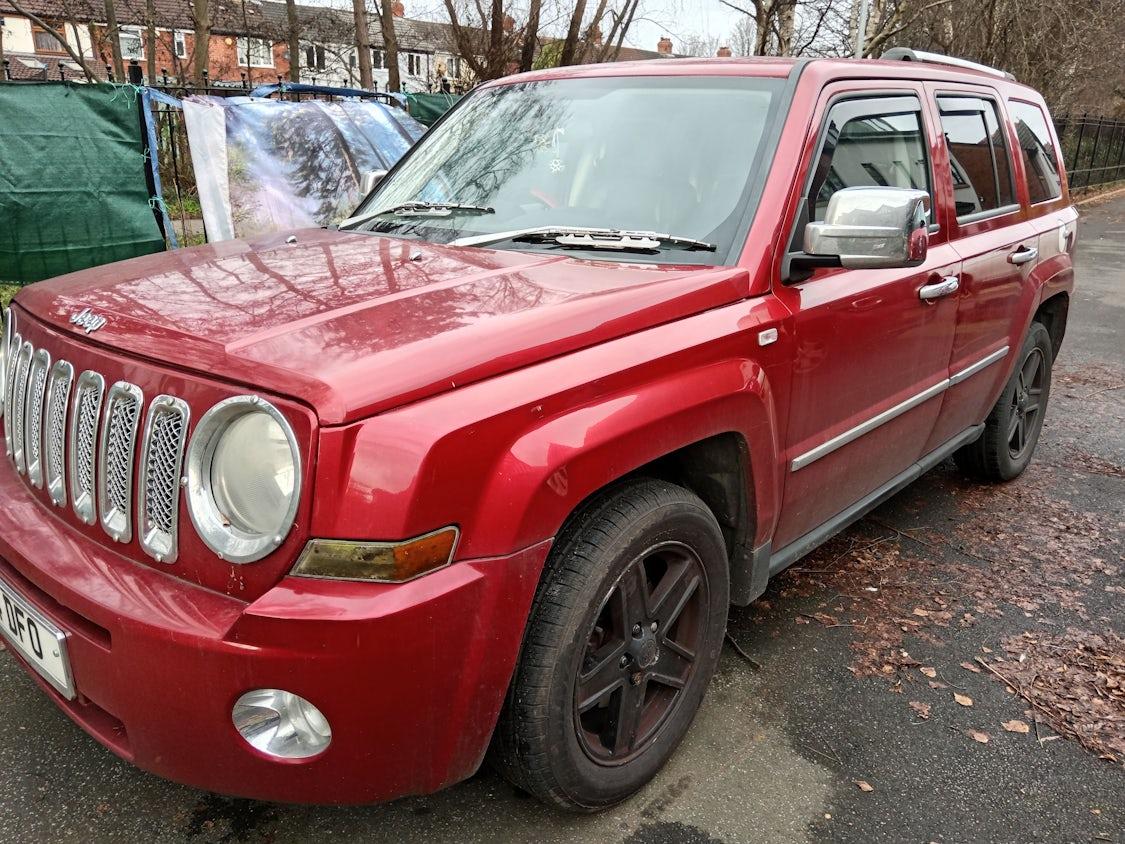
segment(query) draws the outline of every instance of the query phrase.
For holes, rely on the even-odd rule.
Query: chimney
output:
[[[587,31],[587,38],[590,43],[599,47],[603,45],[603,34],[601,28],[597,23],[592,23]]]
[[[503,26],[504,32],[509,33],[513,32],[515,25],[515,21],[513,17],[509,15],[504,15],[503,22]]]
[[[657,49],[658,53],[664,56],[671,56],[673,49],[673,42],[666,36],[662,36],[658,42]]]
[[[732,49],[728,46],[720,46],[717,51],[716,56],[722,58],[728,58],[732,57]]]
[[[400,0],[394,0],[392,7],[392,13],[394,17],[403,18],[405,17],[405,8],[403,2]]]

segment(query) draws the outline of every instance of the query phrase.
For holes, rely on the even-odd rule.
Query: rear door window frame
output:
[[[1018,196],[1015,166],[1009,135],[1010,121],[998,94],[990,89],[987,93],[979,89],[967,87],[960,89],[942,87],[931,92],[939,129],[948,161],[950,183],[947,187],[952,197],[955,191],[952,182],[955,157],[950,149],[944,128],[940,121],[942,115],[949,112],[942,108],[942,100],[954,99],[973,100],[992,105],[1007,158],[1012,202],[995,208],[975,212],[965,215],[957,215],[955,207],[951,210],[959,231],[978,222],[988,221],[1012,214],[1017,214],[1023,210]],[[998,201],[1000,196],[998,171],[994,145],[989,144],[992,151],[994,185]],[[984,125],[987,131],[987,120]]]

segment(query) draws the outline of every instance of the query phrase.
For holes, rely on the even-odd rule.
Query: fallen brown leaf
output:
[[[874,791],[874,787],[867,782],[862,780],[855,780],[853,781],[861,791],[866,792],[870,792]]]
[[[932,667],[924,666],[919,669],[921,673],[925,676],[929,678],[935,678],[937,674],[936,669]]]
[[[923,702],[911,701],[909,705],[914,711],[920,719],[925,720],[930,717],[931,705]]]
[[[1005,731],[1023,734],[1027,734],[1030,729],[1029,725],[1022,720],[1014,719],[1001,723]]]
[[[967,661],[960,662],[960,667],[968,671],[975,673],[981,673],[981,669],[975,664],[971,662]]]
[[[984,732],[976,730],[971,730],[967,732],[971,738],[978,743],[987,744],[990,738],[988,734]]]
[[[955,692],[954,697],[955,701],[959,704],[966,707],[970,707],[974,704],[970,697]]]

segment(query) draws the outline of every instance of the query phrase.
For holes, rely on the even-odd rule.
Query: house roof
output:
[[[43,55],[5,51],[4,56],[9,76],[13,80],[25,81],[44,80],[56,81],[60,80],[85,81],[85,75],[79,66],[68,56]],[[91,68],[99,80],[103,75],[96,65]]]

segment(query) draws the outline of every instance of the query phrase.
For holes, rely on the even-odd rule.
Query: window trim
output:
[[[146,61],[145,29],[139,26],[126,24],[118,26],[118,43],[121,52],[121,56],[124,61]],[[136,36],[139,44],[139,55],[127,55],[121,41],[121,36],[126,33]]]
[[[1042,105],[1016,97],[1007,98],[1007,104],[1015,103],[1033,108],[1042,116],[1045,125],[1051,135],[1053,156],[1056,170],[1056,174],[1059,178],[1059,195],[1036,202],[1030,202],[1030,188],[1029,175],[1024,167],[1024,181],[1028,194],[1028,207],[1033,208],[1060,201],[1064,196],[1063,186],[1064,182],[1065,166],[1059,155],[1061,147],[1057,141],[1062,140],[1057,138],[1057,131],[1049,114]],[[1014,126],[1015,118],[1010,116],[1010,120]],[[1021,165],[1022,163],[1022,149],[1021,151]]]
[[[190,52],[187,47],[187,36],[188,32],[186,30],[172,29],[172,52],[176,59],[185,60],[189,58]],[[179,45],[183,45],[183,55],[179,52]]]
[[[808,213],[808,198],[815,172],[815,167],[827,136],[832,112],[840,105],[853,101],[857,104],[899,99],[913,99],[918,107],[904,110],[916,112],[923,135],[923,145],[929,174],[931,210],[933,220],[927,228],[928,234],[933,235],[942,231],[937,219],[937,182],[931,146],[932,128],[928,126],[925,108],[925,92],[910,88],[876,90],[851,90],[832,95],[825,104],[816,138],[811,166],[807,168],[786,244],[786,250],[782,255],[782,279],[787,275],[788,260],[786,256],[794,252],[794,246],[803,215],[802,208]],[[884,113],[886,109],[873,109],[857,107],[854,115],[848,117],[845,123],[865,113],[872,114]],[[782,281],[785,286],[794,285],[812,279],[816,275],[806,278]],[[800,244],[796,244],[799,252]]]
[[[960,109],[949,110],[943,109],[941,100],[951,98],[977,101],[981,103],[989,102],[993,105],[1007,157],[1011,194],[1015,202],[965,215],[956,215],[956,207],[953,207],[954,219],[959,227],[997,218],[1021,211],[1022,207],[1018,200],[1013,158],[1008,136],[1010,122],[1005,111],[1000,108],[998,95],[988,94],[972,89],[966,89],[961,91],[937,90],[932,92],[933,101],[938,113],[940,133],[950,164],[950,179],[952,187],[952,156],[944,129],[940,124],[941,116],[945,114],[984,113],[983,109],[973,112]],[[1000,197],[998,168],[994,152],[992,156],[994,184],[998,201]],[[993,144],[989,144],[990,151],[994,150]],[[987,131],[987,121],[983,122]]]

